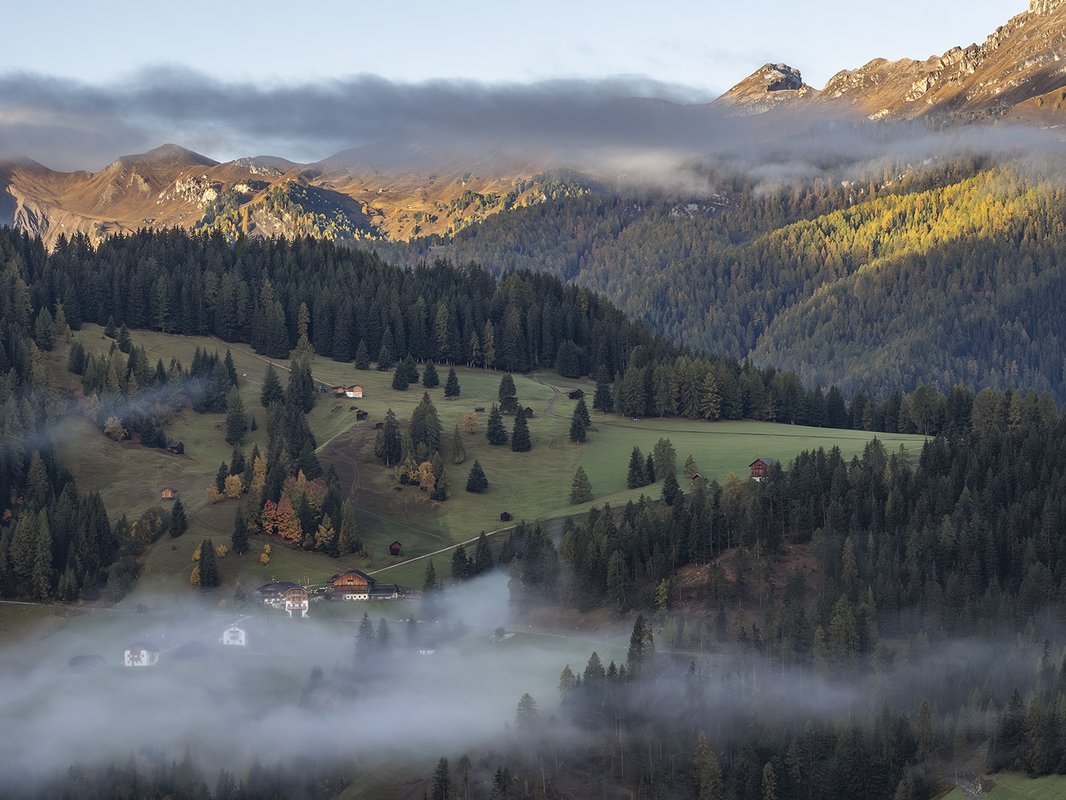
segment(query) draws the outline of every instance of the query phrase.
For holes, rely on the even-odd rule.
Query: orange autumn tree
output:
[[[265,503],[261,516],[264,533],[276,535],[287,541],[298,543],[302,540],[302,531],[291,500],[288,495],[284,495],[278,504],[269,500]]]

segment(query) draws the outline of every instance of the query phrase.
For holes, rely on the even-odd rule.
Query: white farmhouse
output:
[[[151,645],[141,642],[129,645],[124,652],[124,666],[129,667],[145,667],[155,665],[159,659],[160,651]]]
[[[220,643],[225,646],[236,646],[243,647],[247,646],[247,631],[244,629],[234,624],[224,630],[219,639]]]

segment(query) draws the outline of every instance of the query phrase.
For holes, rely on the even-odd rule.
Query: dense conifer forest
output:
[[[1034,176],[1030,165],[961,158],[922,171],[901,165],[860,180],[824,178],[809,186],[761,186],[748,179],[708,175],[709,191],[686,200],[676,195],[596,192],[498,215],[459,233],[452,242],[428,241],[412,245],[416,257],[431,246],[459,261],[476,260],[497,273],[518,269],[543,270],[604,294],[623,310],[673,340],[732,357],[790,366],[812,383],[837,384],[845,393],[907,391],[924,382],[946,392],[955,384],[1006,389],[1022,386],[1066,398],[1061,348],[1062,311],[1052,300],[1063,291],[1063,235],[1066,225],[1060,189],[1052,179]]]

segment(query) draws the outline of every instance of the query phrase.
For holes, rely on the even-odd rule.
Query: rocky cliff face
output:
[[[727,108],[735,114],[756,114],[779,108],[800,106],[817,95],[817,91],[803,82],[800,71],[786,64],[765,64],[764,66],[732,88],[716,101],[714,105]]]
[[[841,71],[832,77],[821,91],[796,92],[794,96],[810,106],[859,114],[870,119],[911,119],[934,116],[960,121],[1003,116],[1035,106],[1037,98],[1066,88],[1066,0],[1031,0],[1027,11],[1016,16],[988,36],[984,43],[952,48],[943,54],[922,61],[907,59],[892,61],[877,58],[857,69]],[[754,77],[766,72],[770,64],[723,95],[720,101],[765,111],[782,105],[768,85],[760,93]],[[1039,107],[1050,108],[1053,104],[1040,102]]]

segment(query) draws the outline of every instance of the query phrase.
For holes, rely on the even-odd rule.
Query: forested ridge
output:
[[[959,769],[1016,770],[1035,775],[1066,772],[1066,644],[1059,621],[1066,601],[1066,551],[1058,531],[1066,510],[1066,421],[1049,407],[986,389],[976,396],[958,397],[943,434],[928,441],[916,465],[871,441],[862,456],[846,462],[834,451],[806,452],[762,481],[696,482],[690,496],[664,493],[661,503],[642,500],[613,513],[605,507],[567,529],[557,555],[535,530],[520,525],[507,549],[521,557],[511,574],[515,602],[640,610],[625,661],[608,663],[594,652],[586,665],[567,665],[560,676],[561,720],[582,732],[575,750],[558,746],[567,737],[542,720],[528,718],[522,751],[499,759],[521,777],[534,780],[545,769],[562,796],[579,796],[600,782],[644,797],[921,799],[935,795]],[[790,562],[797,548],[811,557]]]
[[[600,292],[668,338],[734,357],[790,365],[808,383],[836,384],[847,394],[857,390],[885,393],[926,383],[945,391],[954,385],[1032,388],[1066,398],[1061,348],[1062,309],[1052,301],[1066,281],[1062,266],[1066,214],[1056,182],[1023,164],[996,165],[975,157],[925,172],[889,173],[864,182],[822,180],[806,188],[764,189],[742,179],[716,180],[717,193],[690,201],[647,194],[592,194],[499,215],[458,234],[452,243],[429,242],[459,261],[476,260],[493,270],[541,269]]]

